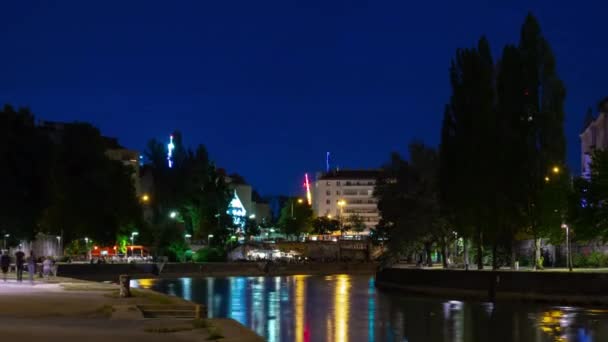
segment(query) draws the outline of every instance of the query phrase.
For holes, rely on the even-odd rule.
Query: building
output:
[[[589,178],[591,170],[590,170],[592,154],[595,149],[604,149],[608,148],[608,97],[600,102],[598,109],[598,113],[597,117],[593,117],[590,112],[586,122],[585,127],[580,135],[581,143],[581,173],[584,178]]]
[[[130,150],[123,147],[117,144],[118,145],[112,145],[112,147],[106,149],[105,153],[108,158],[112,160],[119,161],[124,165],[130,168],[131,172],[131,177],[135,188],[136,194],[139,198],[142,194],[140,176],[139,152],[136,150]]]
[[[361,217],[367,227],[365,231],[368,234],[370,228],[374,228],[379,222],[379,213],[377,205],[377,200],[374,195],[376,180],[379,175],[380,170],[337,170],[324,173],[318,173],[316,178],[313,194],[313,210],[317,216],[325,216],[338,219],[344,223],[350,216],[357,215]]]

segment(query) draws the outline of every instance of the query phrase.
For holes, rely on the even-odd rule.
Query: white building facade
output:
[[[376,180],[379,174],[379,170],[341,170],[324,173],[318,173],[315,181],[315,185],[313,191],[313,210],[317,216],[324,216],[337,219],[344,223],[347,222],[349,217],[353,215],[357,215],[361,217],[366,226],[364,233],[369,233],[371,228],[375,228],[379,221],[379,213],[377,205],[377,200],[374,195]]]
[[[599,105],[597,117],[591,118],[580,135],[581,143],[581,172],[583,177],[589,179],[591,170],[590,170],[592,155],[594,150],[604,150],[608,148],[608,99],[604,99]]]

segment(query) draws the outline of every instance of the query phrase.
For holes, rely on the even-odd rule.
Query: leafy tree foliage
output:
[[[32,238],[38,229],[38,225],[50,200],[51,194],[49,169],[52,163],[52,147],[48,138],[37,129],[34,123],[34,117],[28,108],[22,108],[16,110],[7,104],[0,112],[0,154],[2,161],[0,172],[0,231],[4,234],[9,234],[13,237],[20,238]]]
[[[382,217],[379,229],[384,229],[390,236],[389,248],[393,254],[409,253],[424,247],[427,261],[430,262],[431,245],[438,241],[443,247],[449,237],[450,232],[441,214],[439,196],[439,159],[436,151],[418,142],[414,142],[409,145],[410,159],[409,163],[396,153],[392,154],[391,159],[384,167],[380,177],[377,182],[375,197],[379,199],[378,206]]]
[[[559,222],[566,212],[567,171],[564,166],[565,152],[565,141],[563,129],[563,104],[565,96],[564,87],[556,72],[555,60],[535,18],[529,14],[522,28],[519,46],[507,45],[503,50],[502,57],[496,65],[492,60],[488,43],[483,37],[475,49],[458,49],[450,70],[452,89],[452,95],[445,111],[442,130],[440,180],[442,207],[446,217],[460,235],[475,240],[478,267],[483,267],[483,248],[488,245],[492,246],[493,266],[498,267],[498,248],[512,250],[512,243],[518,232],[526,232],[537,240],[537,259],[540,255],[540,238],[552,236],[559,231]]]
[[[328,234],[340,230],[340,223],[338,220],[329,218],[325,216],[321,216],[313,219],[311,223],[312,227],[312,232],[315,234]]]
[[[282,231],[288,236],[297,237],[304,233],[308,233],[312,231],[312,219],[313,213],[311,208],[306,203],[300,203],[297,198],[290,198],[286,202],[281,210],[278,224]]]

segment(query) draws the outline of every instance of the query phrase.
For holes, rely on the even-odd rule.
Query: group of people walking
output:
[[[23,282],[23,273],[27,264],[27,271],[29,275],[29,280],[33,285],[37,262],[32,250],[28,258],[23,251],[19,250],[14,254],[16,277],[18,282]],[[2,271],[3,279],[6,283],[11,264],[11,258],[8,251],[2,251],[0,258],[0,270]],[[41,274],[48,279],[53,272],[54,266],[54,262],[49,256],[42,261],[42,270]]]

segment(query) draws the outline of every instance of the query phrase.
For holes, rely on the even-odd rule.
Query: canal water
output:
[[[510,341],[564,341],[599,342],[608,341],[608,309],[572,307],[502,302],[494,304],[490,303],[412,296],[376,289],[373,277],[344,275],[322,276],[301,276],[268,277],[183,278],[171,280],[145,279],[132,281],[132,286],[152,289],[206,305],[209,317],[228,317],[236,320],[255,331],[269,341],[406,341],[410,342],[459,341]]]

